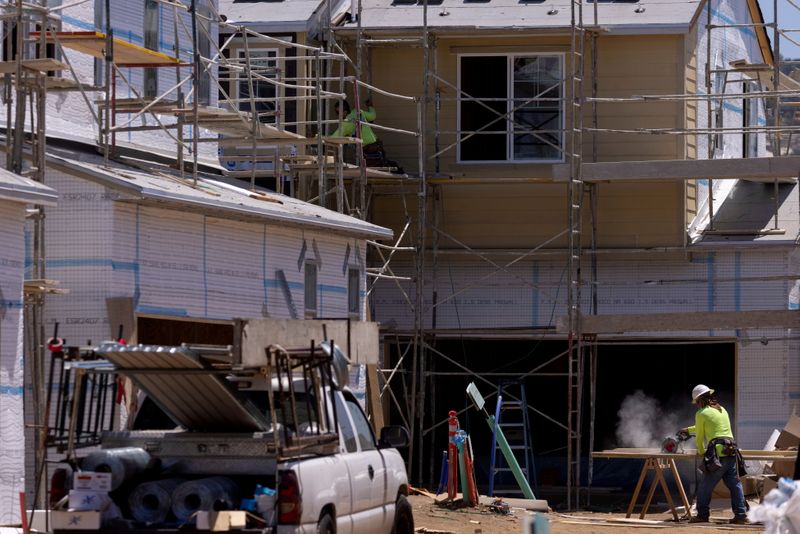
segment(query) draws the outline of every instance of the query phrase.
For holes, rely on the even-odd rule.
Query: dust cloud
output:
[[[675,434],[679,429],[693,424],[693,418],[689,420],[682,410],[666,411],[657,400],[647,396],[642,390],[638,390],[624,399],[618,412],[618,422],[616,428],[617,445],[621,447],[648,448],[660,448],[662,442],[665,437]]]

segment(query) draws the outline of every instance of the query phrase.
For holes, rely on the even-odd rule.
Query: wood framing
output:
[[[783,157],[741,158],[701,160],[662,160],[590,163],[584,164],[583,173],[584,181],[591,182],[655,181],[708,179],[742,179],[758,181],[773,181],[777,179],[785,183],[793,183],[800,174],[800,156],[784,156]],[[569,171],[568,165],[558,165],[554,170],[554,181],[566,182]]]
[[[664,313],[582,316],[582,328],[585,333],[600,334],[613,334],[631,332],[667,332],[721,330],[732,330],[750,328],[800,328],[800,311],[790,310],[756,310],[748,311]],[[556,328],[559,333],[567,333],[567,317],[558,317]]]

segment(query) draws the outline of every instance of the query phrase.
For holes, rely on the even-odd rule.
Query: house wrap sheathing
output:
[[[70,344],[96,343],[116,336],[118,325],[109,324],[106,298],[132,297],[137,314],[208,320],[228,320],[241,317],[304,318],[304,266],[310,261],[317,265],[317,317],[364,319],[365,315],[365,240],[390,237],[392,231],[273,192],[253,195],[245,189],[201,177],[196,187],[191,182],[160,171],[149,172],[119,165],[106,169],[87,155],[82,161],[53,155],[48,162],[47,182],[59,191],[63,202],[47,216],[47,272],[71,290],[70,296],[50,302],[45,313],[48,322],[60,321],[63,334]],[[358,314],[348,312],[348,270],[360,272]]]
[[[19,492],[24,490],[25,478],[24,466],[26,443],[22,437],[24,432],[23,403],[25,360],[23,349],[23,283],[25,275],[26,246],[24,228],[26,213],[26,206],[31,204],[54,205],[57,195],[53,190],[39,183],[0,169],[0,524],[19,523]]]

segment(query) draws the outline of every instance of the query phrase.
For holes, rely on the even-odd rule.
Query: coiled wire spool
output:
[[[81,463],[82,470],[112,473],[112,490],[119,488],[123,483],[146,469],[150,461],[150,455],[143,449],[135,447],[125,447],[127,448],[104,449],[91,453]]]
[[[172,511],[176,518],[185,522],[190,520],[195,512],[230,509],[234,509],[238,503],[238,487],[233,481],[225,477],[210,477],[202,479],[185,482],[177,487],[172,496]]]
[[[148,524],[156,524],[163,523],[171,511],[172,501],[172,493],[186,480],[174,478],[147,482],[138,485],[129,496],[129,505],[132,516],[138,521]]]

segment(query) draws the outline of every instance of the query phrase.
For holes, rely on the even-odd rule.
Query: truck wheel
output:
[[[414,525],[412,508],[406,497],[402,495],[397,498],[393,530],[392,528],[392,534],[414,534]]]
[[[335,534],[335,522],[332,516],[326,513],[322,517],[318,523],[317,530],[317,534]]]

